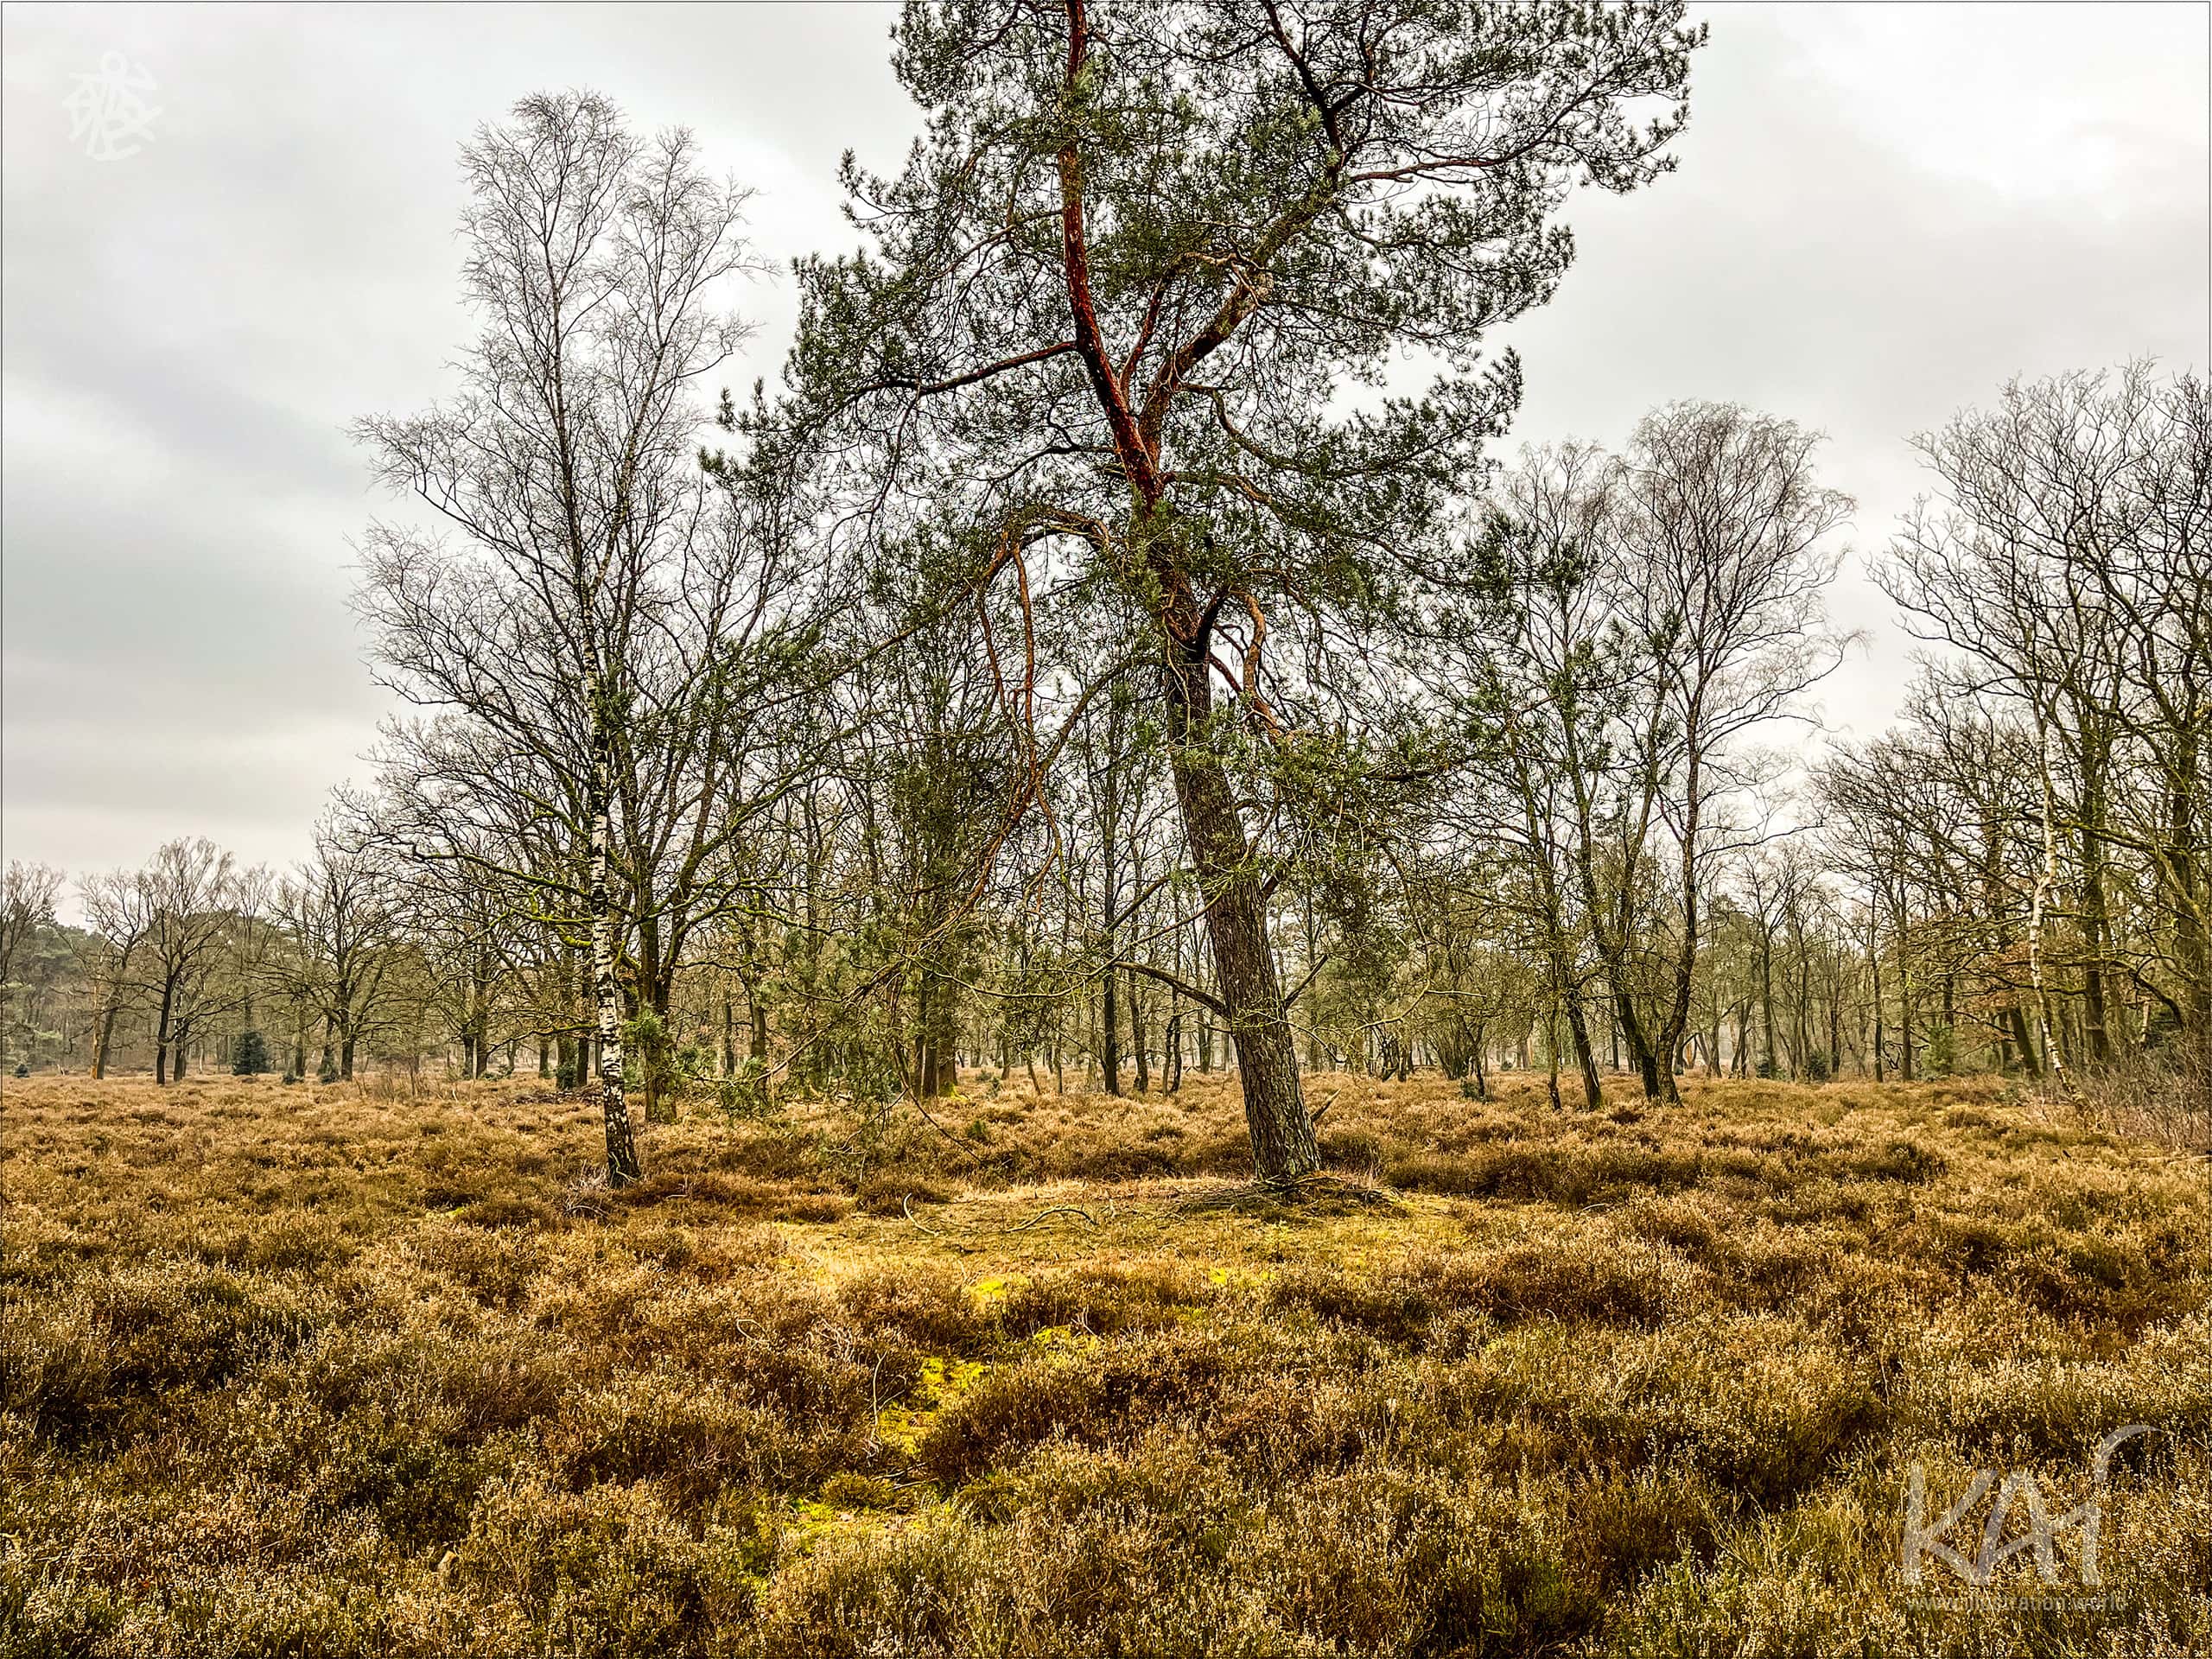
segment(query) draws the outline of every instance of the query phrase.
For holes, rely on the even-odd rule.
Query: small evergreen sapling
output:
[[[268,1046],[263,1033],[257,1030],[250,1029],[241,1033],[237,1042],[233,1068],[234,1075],[249,1077],[264,1074],[272,1068]]]

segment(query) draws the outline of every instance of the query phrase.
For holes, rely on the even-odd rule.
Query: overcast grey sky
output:
[[[916,126],[887,68],[887,10],[858,5],[692,9],[7,7],[4,13],[4,337],[0,339],[0,556],[5,601],[0,829],[5,855],[85,868],[140,861],[167,836],[205,833],[256,861],[296,858],[331,786],[354,777],[384,709],[346,610],[353,538],[385,503],[342,434],[352,417],[428,402],[468,332],[456,298],[457,144],[531,89],[587,85],[616,98],[640,124],[693,126],[711,163],[757,188],[751,235],[769,260],[849,242],[834,182],[841,150],[889,163]],[[1859,499],[1853,545],[1878,549],[1918,486],[1906,439],[2005,380],[2154,353],[2177,368],[2207,363],[2207,10],[2198,4],[2068,6],[1713,6],[1678,174],[1635,197],[1582,196],[1569,207],[1582,254],[1554,302],[1502,336],[1522,353],[1529,391],[1516,439],[1620,439],[1643,409],[1676,397],[1737,399],[1825,429],[1827,477]],[[1826,689],[1831,723],[1862,734],[1885,722],[1909,671],[1906,643],[1852,556],[1834,608],[1873,640]],[[73,131],[70,97],[110,53],[144,69],[156,114],[135,155],[96,161]],[[747,296],[761,331],[732,383],[776,371],[793,313],[788,284],[771,278]]]

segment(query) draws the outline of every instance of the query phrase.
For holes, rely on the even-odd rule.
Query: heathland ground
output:
[[[2212,1230],[2203,1158],[2094,1128],[1987,1079],[1885,1086],[1687,1082],[1682,1105],[1552,1112],[1539,1080],[1510,1077],[1487,1102],[1438,1080],[1313,1079],[1332,1181],[1293,1208],[1251,1197],[1234,1093],[1219,1078],[1137,1099],[1046,1093],[973,1074],[929,1114],[831,1102],[735,1121],[698,1108],[645,1134],[646,1181],[613,1194],[589,1173],[601,1149],[594,1103],[526,1080],[462,1086],[32,1079],[6,1084],[0,1421],[0,1652],[14,1655],[456,1655],[2171,1654],[2212,1649]],[[1900,1554],[1912,1466],[1933,1525],[1986,1469],[1998,1482],[1942,1538],[1970,1560],[1994,1503],[2005,1541],[2026,1535],[2028,1474],[2046,1520],[2097,1500],[2099,1585],[2084,1585],[2082,1518],[2058,1529],[2049,1583],[2023,1548],[1975,1592],[1937,1556],[1910,1583]],[[2138,1421],[2102,1484],[2089,1477],[2100,1439]]]

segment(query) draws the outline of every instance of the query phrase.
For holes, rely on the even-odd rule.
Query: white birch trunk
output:
[[[641,1171],[624,1091],[620,994],[615,971],[616,944],[615,918],[609,892],[609,849],[611,839],[611,760],[607,741],[595,717],[592,740],[594,765],[589,885],[593,978],[596,1003],[600,1076],[606,1128],[608,1185],[618,1188],[639,1179]]]

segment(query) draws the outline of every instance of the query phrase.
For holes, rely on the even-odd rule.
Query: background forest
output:
[[[1845,650],[1820,603],[1845,502],[1817,481],[1815,439],[1777,416],[1705,405],[1658,410],[1622,447],[1526,454],[1454,524],[1455,579],[1346,664],[1289,615],[1253,669],[1236,755],[1275,958],[1306,1069],[1439,1070],[1478,1095],[1494,1070],[1542,1070],[1577,1104],[1624,1069],[1656,1093],[1670,1071],[1808,1079],[2101,1071],[2206,1040],[2212,445],[2202,382],[2137,365],[2000,389],[1990,406],[1921,439],[1930,496],[1879,559],[1899,623],[1931,642],[1903,725],[1862,746],[1815,741],[1817,683]],[[1016,677],[1054,625],[1042,593],[1027,622],[1007,596],[932,594],[932,548],[857,593],[746,522],[744,503],[706,477],[685,481],[683,536],[637,583],[653,638],[632,676],[606,866],[630,1079],[653,1105],[828,1090],[867,1100],[950,1090],[962,1065],[1048,1090],[1166,1090],[1232,1062],[1158,728],[1096,638],[1053,639],[1076,666]],[[543,624],[479,569],[395,540],[363,593],[378,663],[432,713],[391,728],[376,791],[335,803],[308,864],[272,874],[181,839],[135,870],[78,873],[11,864],[5,880],[6,1059],[18,1067],[354,1076],[365,1065],[429,1075],[591,1077],[589,747],[524,632]]]

